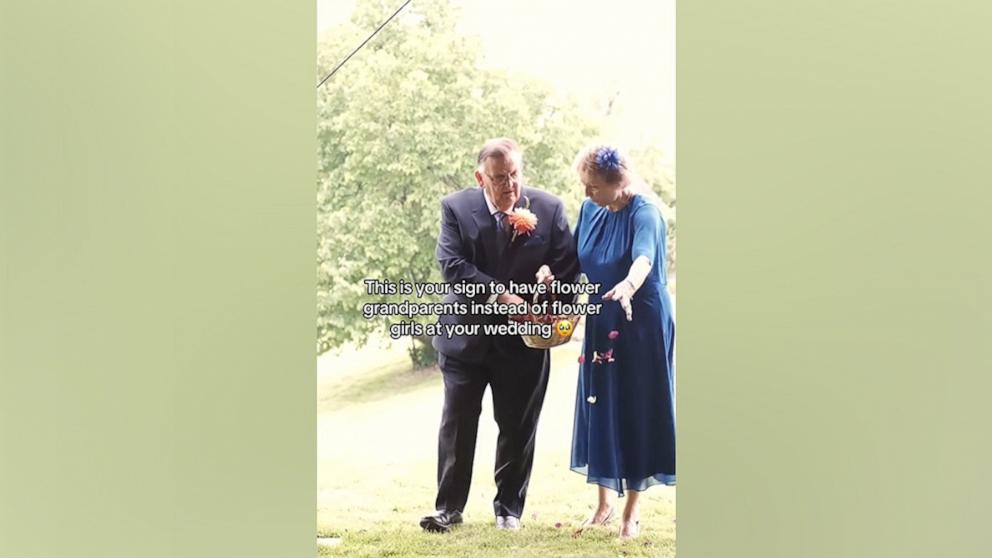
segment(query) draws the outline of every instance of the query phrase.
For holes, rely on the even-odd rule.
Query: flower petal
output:
[[[619,331],[615,330],[613,330],[609,332],[608,337],[610,340],[616,339],[620,335]]]

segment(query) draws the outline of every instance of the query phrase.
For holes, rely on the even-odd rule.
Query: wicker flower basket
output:
[[[581,315],[576,314],[574,315],[530,315],[530,321],[538,323],[552,323],[552,336],[549,338],[545,338],[539,335],[520,335],[526,346],[536,349],[547,349],[564,344],[570,341],[581,318]],[[533,302],[537,303],[539,295],[535,292]],[[551,300],[555,299],[555,295],[550,295]]]

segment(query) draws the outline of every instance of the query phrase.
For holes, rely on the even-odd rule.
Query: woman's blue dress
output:
[[[575,233],[581,268],[591,282],[602,284],[598,294],[590,295],[589,302],[603,304],[601,314],[586,316],[585,336],[577,389],[570,469],[586,476],[588,481],[617,491],[622,496],[625,490],[641,491],[655,484],[675,485],[674,319],[670,299],[666,289],[665,223],[657,203],[637,193],[626,207],[614,213],[587,200],[583,203]],[[648,278],[632,297],[632,321],[627,321],[619,302],[602,300],[602,295],[625,278],[634,259],[643,254],[653,262]],[[613,363],[607,358],[594,358],[612,349]]]

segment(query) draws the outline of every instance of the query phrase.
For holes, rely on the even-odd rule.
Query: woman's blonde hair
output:
[[[608,144],[595,144],[580,150],[574,162],[573,167],[580,177],[595,177],[611,185],[617,185],[636,182],[634,173],[628,157],[616,147]]]
[[[595,177],[612,186],[627,187],[631,192],[640,194],[657,206],[664,216],[668,214],[668,208],[658,197],[649,185],[637,174],[631,161],[624,151],[617,147],[609,144],[594,144],[580,150],[573,164],[575,170],[581,178],[590,177]]]

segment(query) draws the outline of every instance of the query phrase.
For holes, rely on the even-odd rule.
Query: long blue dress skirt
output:
[[[665,286],[665,223],[657,203],[638,193],[621,211],[612,212],[587,200],[582,204],[576,235],[580,265],[590,282],[602,284],[598,294],[590,295],[589,302],[603,304],[600,315],[586,317],[585,336],[578,380],[570,469],[586,476],[588,481],[611,489],[623,496],[625,490],[641,491],[656,484],[675,485],[675,395],[674,349],[675,333],[671,302]],[[619,302],[602,300],[602,295],[625,278],[634,259],[642,255],[652,259],[652,268],[644,283],[632,298],[633,321],[627,321]]]

